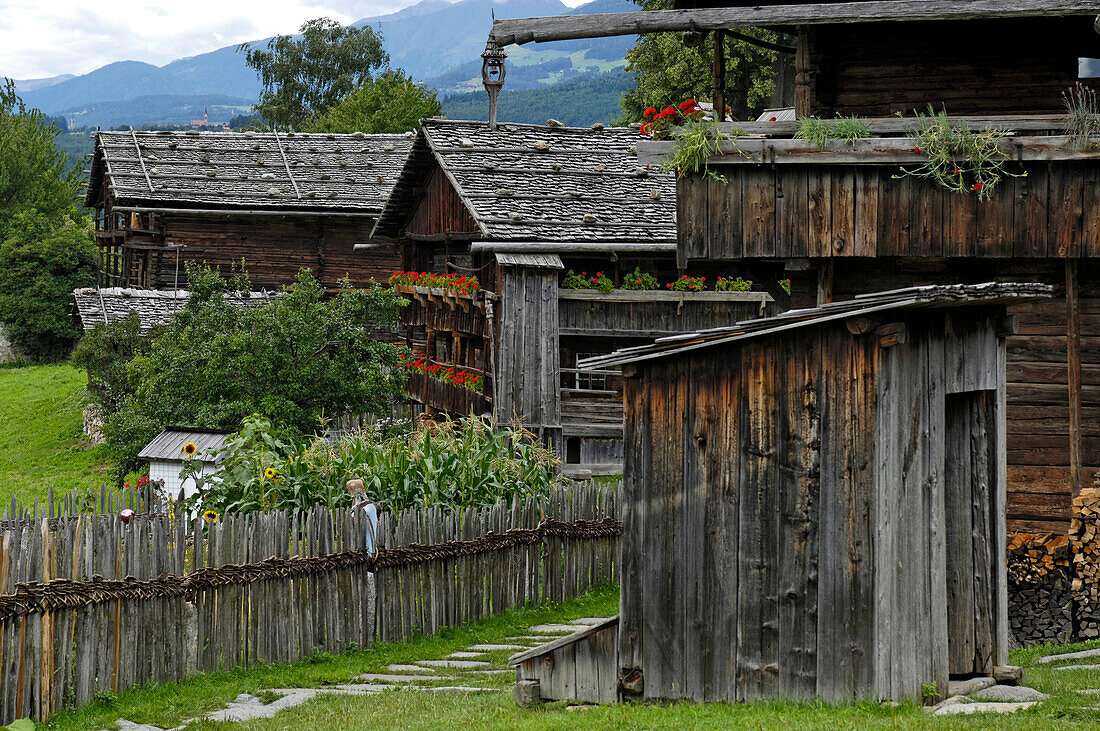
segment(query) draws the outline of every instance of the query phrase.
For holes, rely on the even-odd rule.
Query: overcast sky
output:
[[[325,16],[347,23],[362,18],[390,13],[419,0],[205,0],[143,2],[139,0],[101,0],[96,4],[80,0],[0,0],[0,77],[27,79],[66,74],[83,74],[113,61],[134,60],[160,65],[182,57],[207,52],[228,45],[296,31],[305,20]],[[572,7],[582,0],[565,0]]]

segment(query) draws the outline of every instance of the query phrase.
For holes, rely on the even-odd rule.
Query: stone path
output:
[[[268,703],[254,695],[242,694],[224,708],[186,721],[171,731],[183,731],[192,721],[205,720],[235,722],[269,718],[284,710],[307,702],[321,695],[369,695],[384,692],[471,693],[497,691],[500,685],[490,686],[478,684],[500,675],[514,675],[514,669],[507,667],[504,652],[509,654],[540,645],[605,619],[592,617],[574,620],[569,623],[536,625],[528,628],[526,635],[506,638],[503,643],[475,644],[441,658],[418,660],[411,664],[390,664],[383,673],[364,673],[355,679],[364,682],[315,688],[287,688],[264,691],[280,697]],[[166,731],[160,727],[119,719],[115,722],[122,731]]]

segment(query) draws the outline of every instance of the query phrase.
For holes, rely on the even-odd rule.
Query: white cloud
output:
[[[68,74],[83,74],[113,61],[134,60],[161,66],[173,60],[230,45],[295,31],[305,20],[325,16],[347,23],[362,17],[388,13],[410,4],[413,0],[378,0],[353,4],[344,0],[293,0],[287,1],[255,0],[190,0],[186,2],[127,0],[108,0],[91,6],[76,0],[57,0],[48,4],[37,0],[0,0],[0,75],[22,79]]]
[[[183,3],[166,0],[105,0],[91,6],[80,0],[0,0],[0,77],[23,79],[86,73],[111,62],[126,60],[140,61],[160,66],[179,58],[208,52],[225,46],[296,31],[305,20],[325,16],[347,23],[363,18],[392,13],[419,0],[247,0],[189,0]],[[572,8],[586,0],[564,0]]]

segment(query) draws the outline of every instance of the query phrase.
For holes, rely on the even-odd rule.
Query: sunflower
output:
[[[216,522],[219,518],[219,514],[214,510],[206,510],[203,514],[203,519],[207,522],[212,524]]]
[[[275,469],[268,466],[264,473],[266,478],[271,479],[275,477],[276,473]]]
[[[187,442],[183,448],[183,452],[188,456],[192,456],[196,454],[197,450],[195,443],[191,442]]]

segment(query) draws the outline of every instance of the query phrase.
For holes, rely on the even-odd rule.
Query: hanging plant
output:
[[[795,137],[811,142],[820,148],[824,148],[831,142],[835,140],[841,140],[853,145],[857,140],[870,137],[871,132],[868,120],[853,117],[839,117],[834,120],[827,121],[813,116],[801,118]]]
[[[1062,99],[1068,113],[1066,127],[1066,133],[1070,138],[1071,149],[1082,150],[1096,145],[1095,137],[1100,136],[1100,103],[1094,90],[1077,82],[1074,88],[1062,93]]]
[[[976,195],[981,202],[989,200],[994,189],[1003,177],[1024,177],[1026,173],[1011,173],[1004,168],[1009,156],[998,144],[1009,134],[1004,130],[989,128],[976,133],[965,124],[952,124],[945,110],[937,113],[930,106],[928,115],[917,112],[917,125],[910,128],[909,133],[914,142],[913,154],[924,159],[923,163],[914,167],[902,167],[902,173],[894,178],[909,176],[930,179],[951,192]]]
[[[675,173],[678,179],[690,175],[700,175],[710,177],[720,182],[727,182],[725,177],[709,169],[708,160],[712,156],[720,153],[722,142],[726,143],[742,155],[734,140],[736,136],[743,134],[740,130],[733,130],[731,135],[723,132],[712,118],[708,118],[694,98],[682,102],[676,107],[671,106],[661,111],[649,108],[642,114],[648,121],[641,126],[641,133],[657,139],[668,139],[673,136],[673,127],[677,128],[674,149],[668,161],[663,164],[663,169]]]

